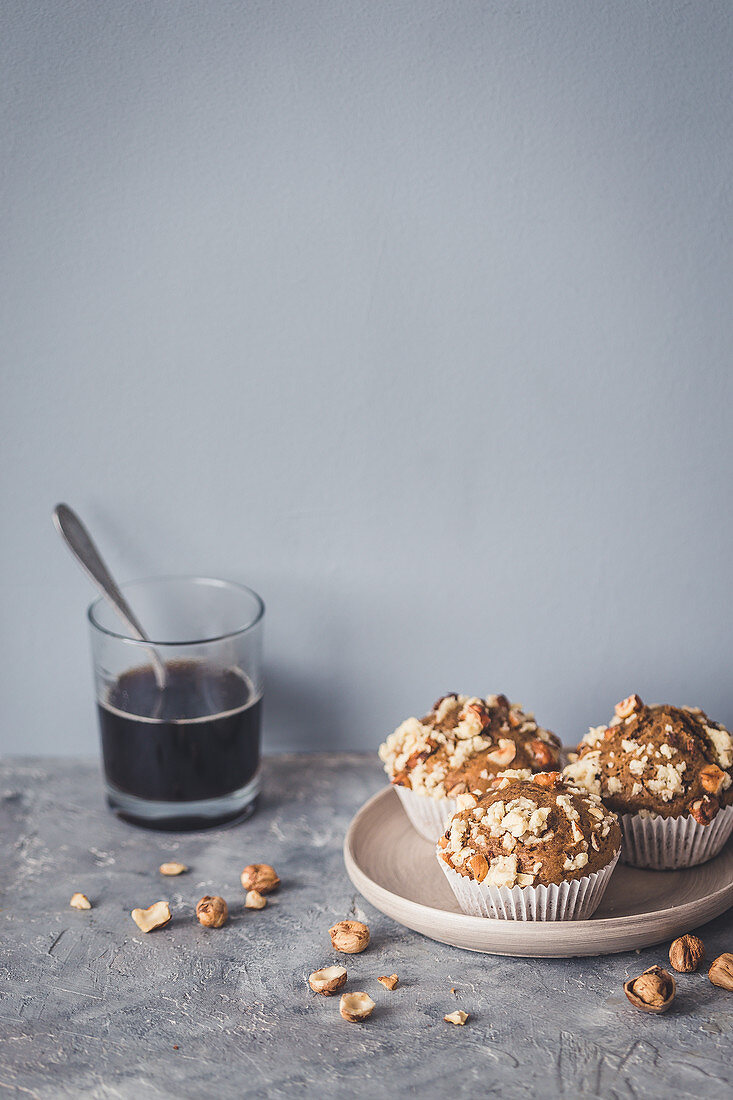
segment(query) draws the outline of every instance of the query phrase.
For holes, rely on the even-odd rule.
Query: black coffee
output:
[[[260,758],[261,697],[255,697],[244,675],[233,669],[218,669],[201,661],[185,660],[166,663],[167,682],[163,691],[158,688],[151,665],[126,671],[109,690],[106,699],[98,705],[105,773],[108,781],[117,790],[142,799],[165,802],[188,802],[220,798],[245,787],[256,774]]]

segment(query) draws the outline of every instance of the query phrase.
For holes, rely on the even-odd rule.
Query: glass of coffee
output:
[[[238,584],[201,577],[168,577],[131,582],[120,587],[151,641],[133,639],[105,599],[97,599],[88,609],[107,801],[116,814],[136,824],[164,829],[197,829],[245,818],[253,812],[259,787],[262,692],[262,643],[264,604],[256,592]]]

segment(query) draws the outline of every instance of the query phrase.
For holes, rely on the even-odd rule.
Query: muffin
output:
[[[567,780],[600,796],[620,817],[624,838],[621,860],[635,866],[655,868],[678,868],[696,865],[716,856],[733,830],[733,740],[725,727],[710,720],[700,708],[660,705],[646,706],[636,694],[618,703],[610,725],[591,728],[563,773]]]
[[[451,693],[437,700],[429,714],[421,719],[413,717],[402,723],[379,748],[379,755],[414,827],[427,839],[435,843],[443,830],[446,820],[461,806],[473,804],[489,789],[492,778],[508,769],[526,775],[559,767],[560,742],[553,734],[539,727],[531,713],[524,713],[519,703],[512,703],[503,695],[492,695],[484,699]]]
[[[604,806],[597,794],[579,790],[562,781],[559,772],[541,774],[528,779],[505,777],[475,806],[455,813],[436,848],[440,864],[463,911],[471,915],[522,920],[568,920],[589,918],[600,902],[621,849],[621,832],[616,815]]]

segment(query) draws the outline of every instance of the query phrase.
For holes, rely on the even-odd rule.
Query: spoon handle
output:
[[[72,509],[63,503],[57,505],[53,513],[54,524],[69,548],[86,573],[101,592],[112,604],[134,638],[149,644],[150,640],[123,595],[102,558],[86,527]],[[165,670],[157,652],[151,647],[150,652],[156,678],[161,687],[165,681]]]

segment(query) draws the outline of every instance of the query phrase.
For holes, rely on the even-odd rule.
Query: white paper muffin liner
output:
[[[445,830],[450,819],[458,810],[456,799],[448,798],[437,799],[414,791],[400,785],[395,785],[395,789],[413,827],[427,840],[436,843]]]
[[[664,870],[695,866],[714,858],[721,850],[733,831],[733,805],[722,808],[708,826],[701,825],[690,815],[676,818],[664,818],[658,815],[618,814],[623,836],[621,859],[625,864],[637,867]]]
[[[460,874],[438,857],[438,861],[463,912],[469,915],[505,920],[540,921],[582,920],[591,916],[601,901],[619,857],[618,851],[610,863],[599,871],[578,879],[551,885],[500,887],[479,883]]]

